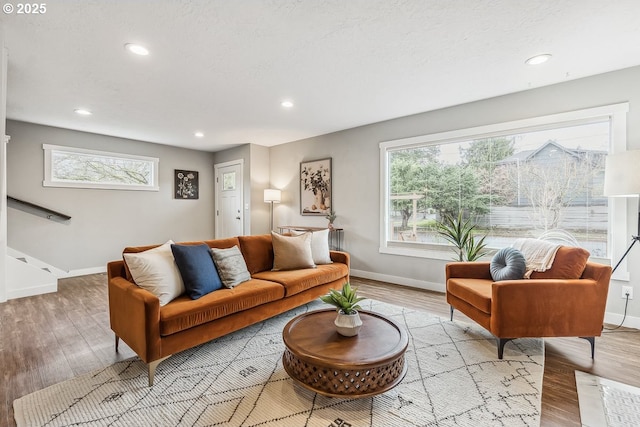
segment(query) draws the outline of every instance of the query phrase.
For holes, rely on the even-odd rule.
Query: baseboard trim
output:
[[[57,280],[56,283],[48,284],[21,289],[14,290],[8,289],[7,292],[7,300],[15,299],[33,296],[49,293],[53,293],[57,292]]]
[[[604,322],[614,326],[618,326],[623,320],[623,315],[617,313],[605,312],[605,317]],[[640,329],[640,317],[629,316],[627,315],[622,326],[623,327],[631,328]]]
[[[444,284],[431,282],[408,278],[359,270],[351,269],[350,271],[350,275],[355,277],[386,282],[420,289],[443,293],[446,291]]]
[[[97,267],[81,269],[74,270],[70,270],[65,276],[66,277],[75,277],[93,274],[104,273],[106,272],[106,266],[102,267]]]

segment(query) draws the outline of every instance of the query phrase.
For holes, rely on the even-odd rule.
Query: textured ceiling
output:
[[[640,64],[640,0],[249,0],[169,1],[99,0],[67,1],[47,1],[47,13],[36,15],[1,14],[9,56],[7,114],[12,119],[165,144],[214,151],[249,142],[269,146],[379,121],[542,86]],[[132,55],[122,47],[130,41],[146,45],[152,53],[145,58]],[[535,67],[524,65],[524,59],[546,51],[554,55],[548,63]],[[94,115],[82,118],[72,112],[80,106],[92,110]],[[296,105],[287,111],[279,105],[283,99],[292,99]],[[198,129],[206,134],[199,140],[193,134]]]

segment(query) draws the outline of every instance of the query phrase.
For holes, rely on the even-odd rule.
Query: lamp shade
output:
[[[264,202],[268,203],[271,202],[276,203],[280,203],[281,201],[281,190],[275,189],[265,189],[264,192]]]
[[[607,155],[605,166],[604,191],[604,196],[633,197],[638,197],[640,194],[640,150],[633,150]]]

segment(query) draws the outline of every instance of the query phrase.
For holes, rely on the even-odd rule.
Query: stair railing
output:
[[[53,210],[27,201],[22,200],[9,196],[7,196],[8,205],[6,206],[16,209],[57,222],[65,222],[71,220],[71,216]]]

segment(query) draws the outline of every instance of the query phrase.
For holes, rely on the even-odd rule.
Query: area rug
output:
[[[625,427],[640,426],[640,388],[607,379],[579,371],[575,371],[576,382],[580,411],[581,425],[585,427]]]
[[[14,401],[15,416],[18,427],[40,426],[294,426],[344,427],[355,426],[539,426],[544,354],[542,339],[518,339],[506,345],[503,360],[498,360],[495,339],[479,326],[450,321],[419,311],[367,299],[362,305],[364,309],[382,313],[407,329],[410,344],[406,352],[407,374],[397,387],[378,396],[360,399],[328,398],[305,389],[289,378],[283,368],[281,359],[283,354],[282,329],[290,319],[306,311],[327,308],[326,304],[316,301],[281,315],[173,356],[158,366],[153,387],[148,387],[146,365],[136,357],[35,392]]]

